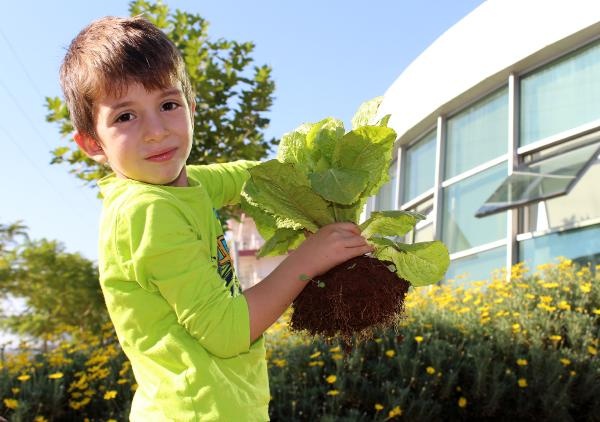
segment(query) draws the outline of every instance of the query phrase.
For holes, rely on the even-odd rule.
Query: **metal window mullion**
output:
[[[508,119],[508,135],[507,156],[508,176],[512,175],[517,168],[519,163],[519,158],[517,152],[518,148],[520,115],[519,102],[520,95],[519,90],[519,80],[515,74],[510,73],[508,83],[508,108],[509,112]],[[506,246],[507,250],[506,257],[506,275],[507,281],[510,281],[511,273],[511,268],[518,260],[518,245],[516,237],[518,230],[518,219],[519,214],[517,208],[511,208],[507,213],[507,233]]]
[[[398,149],[396,164],[396,175],[397,187],[395,190],[394,205],[394,209],[396,210],[400,209],[401,203],[404,197],[405,185],[405,181],[402,176],[406,158],[406,146],[399,146]]]
[[[442,190],[442,183],[444,167],[445,144],[446,130],[446,120],[445,116],[438,116],[437,121],[436,147],[435,168],[433,198],[433,223],[434,239],[442,240]]]

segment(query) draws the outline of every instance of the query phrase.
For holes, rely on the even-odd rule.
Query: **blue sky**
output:
[[[210,22],[209,34],[213,39],[221,38],[255,42],[256,48],[253,56],[257,65],[270,64],[276,86],[274,105],[268,115],[272,122],[266,133],[267,137],[278,137],[304,122],[316,121],[328,116],[340,118],[348,124],[354,112],[361,102],[384,93],[406,66],[445,31],[478,6],[483,0],[395,0],[366,2],[357,0],[297,1],[268,0],[252,2],[237,0],[202,1],[172,0],[165,2],[171,7],[199,14]],[[61,96],[57,74],[66,47],[79,30],[93,19],[107,15],[128,16],[128,2],[123,0],[105,0],[98,2],[57,0],[49,2],[4,2],[0,33],[0,223],[7,224],[21,219],[29,228],[31,238],[56,239],[64,243],[68,251],[79,252],[91,259],[96,259],[97,227],[101,206],[94,190],[86,187],[68,171],[67,166],[49,164],[52,149],[65,143],[58,133],[58,127],[45,121],[44,96]]]

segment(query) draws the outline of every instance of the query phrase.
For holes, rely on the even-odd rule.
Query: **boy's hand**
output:
[[[365,238],[361,236],[359,227],[353,223],[343,222],[341,223],[334,223],[323,227],[315,233],[310,235],[290,256],[288,259],[292,259],[300,268],[303,268],[303,275],[307,276],[311,278],[324,273],[335,266],[353,258],[373,251],[373,247],[368,244]]]
[[[250,340],[255,341],[287,308],[302,290],[310,279],[326,272],[335,266],[350,259],[374,250],[361,235],[358,227],[352,223],[333,223],[322,228],[310,236],[294,251],[270,274],[261,282],[244,291],[248,305],[250,322]]]

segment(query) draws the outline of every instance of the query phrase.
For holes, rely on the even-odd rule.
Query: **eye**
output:
[[[127,112],[128,113],[123,113],[118,116],[115,120],[115,122],[120,123],[127,122],[132,120],[136,117],[131,113]]]
[[[179,103],[172,101],[167,101],[161,105],[161,110],[166,111],[172,111],[180,107]]]

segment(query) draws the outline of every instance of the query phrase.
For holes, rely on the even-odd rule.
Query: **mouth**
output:
[[[156,162],[168,161],[169,160],[174,156],[178,148],[174,147],[176,148],[172,148],[164,150],[163,150],[157,153],[153,153],[145,158],[145,160]]]

